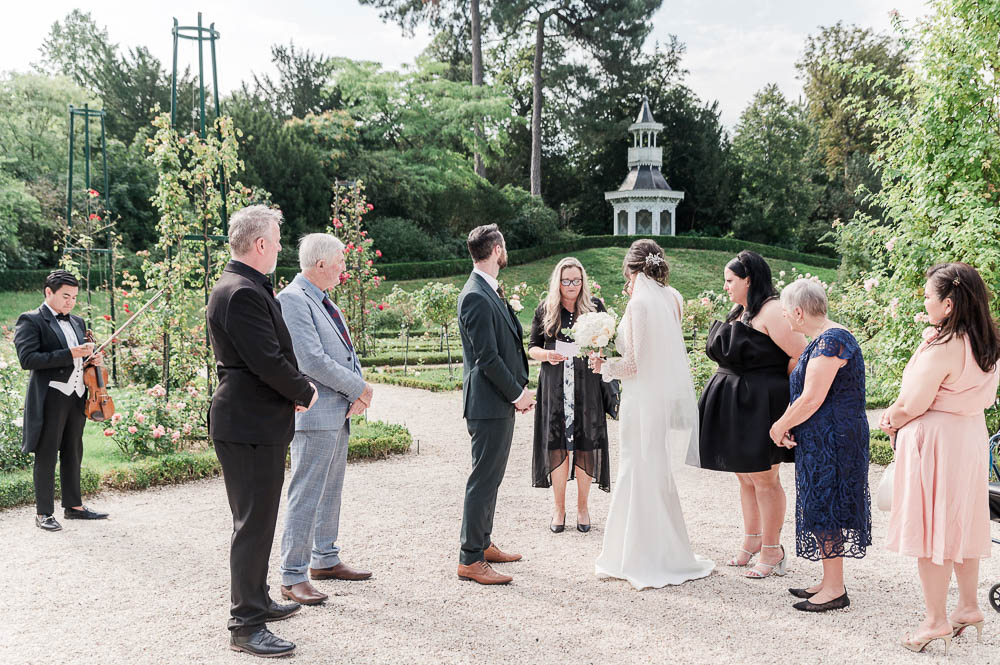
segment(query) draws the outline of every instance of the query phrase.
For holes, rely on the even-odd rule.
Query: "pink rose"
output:
[[[136,420],[139,424],[143,424],[146,418],[144,414],[138,413],[136,415]]]
[[[888,251],[893,251],[897,239],[898,238],[894,237],[884,244],[886,245],[885,246]]]
[[[701,298],[701,304],[704,306],[710,306],[711,302],[710,298],[708,297],[705,297]]]
[[[129,426],[127,431],[131,434],[135,434],[137,431],[137,427],[133,426]]]
[[[112,415],[111,421],[114,425],[120,423],[123,417],[121,413],[116,413]]]
[[[103,432],[106,437],[110,437],[114,435],[114,429],[112,428],[106,428]]]

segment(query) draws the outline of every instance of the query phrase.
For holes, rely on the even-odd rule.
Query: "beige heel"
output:
[[[942,640],[945,645],[945,654],[947,657],[953,637],[951,633],[947,635],[932,637],[920,642],[908,640],[902,640],[901,645],[910,651],[919,653],[924,651],[931,643],[938,640]]]
[[[782,545],[762,545],[762,548],[777,549],[781,549],[782,553],[782,557],[776,564],[770,564],[758,562],[755,567],[746,572],[744,576],[751,579],[762,579],[771,575],[784,576],[787,574],[787,559]],[[766,572],[759,570],[758,567],[767,567]]]
[[[975,627],[977,632],[977,640],[980,644],[983,641],[982,636],[984,624],[984,620],[979,620],[981,621],[969,623],[955,622],[952,623],[953,637],[957,637],[961,635],[967,627]]]

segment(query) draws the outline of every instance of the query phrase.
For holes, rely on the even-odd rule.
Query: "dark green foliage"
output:
[[[423,229],[413,220],[396,217],[381,217],[364,221],[364,225],[371,236],[376,239],[376,247],[382,252],[384,260],[394,262],[434,261],[455,257],[466,250],[458,237],[443,235],[435,236]]]
[[[0,475],[0,509],[12,507],[19,505],[34,503],[35,499],[33,476],[31,471],[20,472]],[[101,484],[101,478],[97,473],[84,467],[81,471],[81,494],[88,495],[97,492]],[[61,497],[61,484],[58,472],[55,476],[55,495],[57,499]]]
[[[213,450],[198,453],[180,452],[154,457],[142,458],[122,467],[112,469],[105,474],[101,484],[114,489],[123,490],[145,489],[154,486],[174,484],[221,475],[221,466]]]

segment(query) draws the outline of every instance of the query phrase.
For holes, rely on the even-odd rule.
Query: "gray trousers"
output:
[[[466,487],[461,534],[460,564],[468,565],[484,559],[484,552],[490,545],[498,490],[504,476],[512,441],[515,417],[498,419],[467,419],[467,427],[471,437],[472,469]]]
[[[342,492],[350,434],[349,425],[345,423],[343,429],[296,431],[291,444],[291,476],[288,488],[288,502],[285,525],[281,546],[282,566],[282,585],[289,586],[307,581],[307,568],[328,568],[338,565],[340,548],[336,544],[338,534]]]

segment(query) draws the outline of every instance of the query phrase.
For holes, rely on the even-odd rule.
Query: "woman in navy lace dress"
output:
[[[784,314],[793,330],[803,333],[812,340],[803,352],[790,378],[791,403],[783,416],[774,423],[770,433],[777,446],[796,448],[796,516],[797,556],[823,562],[823,577],[820,583],[804,589],[788,589],[793,595],[804,600],[793,605],[798,610],[819,612],[847,607],[850,603],[844,583],[843,562],[845,558],[863,558],[871,541],[871,521],[868,479],[869,455],[869,428],[865,410],[865,372],[862,354],[855,338],[843,327],[827,318],[827,300],[824,288],[816,281],[800,279],[786,287],[781,295]]]

